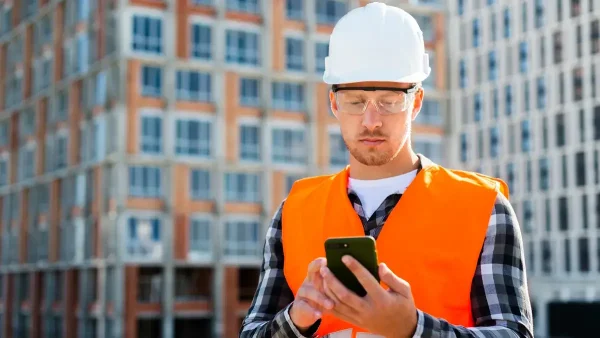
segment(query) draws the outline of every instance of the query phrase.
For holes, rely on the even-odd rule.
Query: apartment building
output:
[[[328,103],[328,87],[321,82],[329,36],[336,21],[351,8],[364,5],[365,1],[311,0],[0,0],[0,255],[0,337],[166,337],[236,337],[240,323],[247,310],[257,284],[265,230],[272,215],[296,178],[340,170],[347,162],[348,155]],[[427,99],[414,128],[415,148],[440,162],[446,97],[444,23],[439,3],[434,0],[399,4],[414,12],[422,27],[432,59],[433,74],[426,83]]]
[[[597,1],[452,0],[449,4],[449,36],[456,44],[450,44],[449,73],[451,156],[451,165],[503,178],[510,186],[511,198],[521,225],[525,243],[526,262],[534,310],[536,337],[567,336],[577,337],[593,335],[586,323],[593,323],[600,313],[600,159],[600,105],[598,84],[600,65],[600,5]]]

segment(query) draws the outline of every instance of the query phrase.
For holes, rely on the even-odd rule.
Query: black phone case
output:
[[[375,278],[379,283],[378,266],[378,260],[375,242],[374,238],[370,236],[363,236],[361,237],[354,237],[332,238],[326,240],[325,245],[327,264],[328,268],[337,278],[344,285],[349,289],[361,297],[366,295],[366,291],[355,276],[345,265],[341,260],[343,256],[348,255],[353,257],[365,267]]]

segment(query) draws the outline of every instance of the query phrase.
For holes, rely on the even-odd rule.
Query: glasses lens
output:
[[[336,99],[339,111],[353,115],[363,114],[369,102],[374,103],[380,114],[394,114],[402,112],[407,108],[408,96],[405,92],[383,92],[375,98],[366,96],[364,91],[341,91],[336,94]]]

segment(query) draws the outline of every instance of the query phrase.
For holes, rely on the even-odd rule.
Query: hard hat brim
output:
[[[373,74],[372,72],[366,73],[360,73],[350,74],[343,76],[336,76],[325,73],[323,76],[323,81],[329,85],[335,85],[365,82],[383,82],[406,83],[419,83],[425,80],[429,76],[430,70],[427,73],[419,72],[406,76],[396,76],[396,74],[391,74],[391,72],[382,74]]]

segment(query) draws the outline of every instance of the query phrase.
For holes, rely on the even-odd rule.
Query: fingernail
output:
[[[328,300],[327,299],[324,303],[325,307],[328,309],[329,309],[333,308],[333,304],[334,305],[332,301]]]
[[[326,267],[322,267],[320,270],[321,277],[322,275],[324,278],[327,273],[327,269]]]
[[[315,316],[317,317],[321,317],[322,314],[320,313],[322,312],[316,311],[315,312]]]
[[[346,264],[349,264],[350,262],[350,258],[347,256],[343,256],[342,258],[342,262]]]

